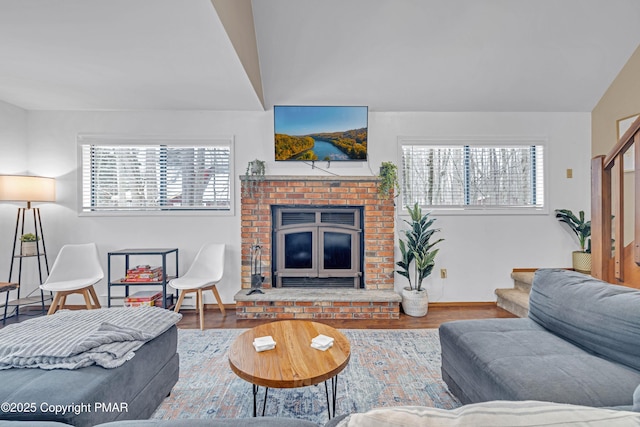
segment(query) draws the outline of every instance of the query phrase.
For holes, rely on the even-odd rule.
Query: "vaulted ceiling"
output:
[[[640,43],[640,0],[155,0],[0,0],[0,100],[31,110],[268,110],[274,105],[368,105],[371,111],[591,111]]]

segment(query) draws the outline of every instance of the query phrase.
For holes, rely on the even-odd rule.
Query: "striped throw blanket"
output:
[[[155,307],[140,307],[138,308],[107,308],[75,311],[63,310],[51,316],[45,316],[10,325],[0,330],[0,370],[14,368],[71,369],[77,369],[95,364],[107,368],[116,368],[135,356],[135,351],[148,341],[160,335],[180,320],[182,316],[178,313]]]

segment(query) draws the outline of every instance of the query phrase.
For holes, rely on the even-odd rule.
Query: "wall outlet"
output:
[[[445,269],[440,269],[440,276],[442,279],[446,279],[447,277],[447,270]]]

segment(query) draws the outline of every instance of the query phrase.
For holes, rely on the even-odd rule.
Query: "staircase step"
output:
[[[495,292],[497,296],[497,306],[506,310],[519,317],[527,317],[529,309],[529,292],[518,288],[507,288],[505,289],[496,289]]]
[[[515,271],[511,273],[511,277],[514,281],[514,287],[528,293],[530,292],[535,273],[534,271]]]

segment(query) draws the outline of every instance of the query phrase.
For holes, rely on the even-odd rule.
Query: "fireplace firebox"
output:
[[[291,287],[360,288],[363,281],[363,268],[362,249],[364,242],[362,227],[363,217],[363,208],[358,206],[310,206],[302,207],[273,205],[272,210],[273,228],[273,275],[276,287]]]

